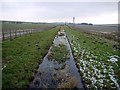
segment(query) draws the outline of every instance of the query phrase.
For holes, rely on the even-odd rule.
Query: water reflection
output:
[[[35,77],[33,81],[34,82],[31,82],[29,89],[34,88],[82,88],[84,89],[82,81],[81,83],[81,78],[77,69],[75,63],[72,53],[69,43],[67,39],[65,31],[63,29],[59,31],[55,38],[53,42],[53,45],[49,50],[47,55],[44,57],[43,62],[39,65],[38,72]],[[48,58],[49,52],[50,54],[52,47],[53,49],[53,46],[57,46],[61,44],[64,44],[69,52],[69,58],[64,62],[60,63],[55,60],[49,60]]]

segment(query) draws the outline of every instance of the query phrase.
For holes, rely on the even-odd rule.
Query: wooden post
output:
[[[19,31],[21,32],[21,37],[23,33],[23,30]]]
[[[29,31],[28,29],[28,34],[30,34]]]
[[[28,30],[26,30],[26,34],[28,34]]]
[[[33,31],[34,30],[31,30],[31,35]]]
[[[21,29],[22,34],[20,35],[23,35],[24,31],[22,30]]]
[[[30,32],[31,35],[31,28],[29,32]]]
[[[31,33],[31,28],[29,31],[30,35]]]
[[[26,30],[24,30],[24,34],[26,34]]]
[[[21,36],[22,36],[24,32],[23,31],[22,29],[21,31]]]
[[[29,28],[27,31],[27,34],[29,34]]]
[[[25,32],[23,29],[23,34],[24,36]]]
[[[25,34],[26,36],[26,30],[24,30]]]
[[[15,29],[13,32],[15,34],[13,35],[15,39],[16,36],[15,33]]]
[[[31,34],[29,32],[29,28],[28,30],[28,34]]]
[[[5,39],[4,34],[4,32],[2,32],[2,40],[4,40]]]
[[[26,30],[24,30],[25,35],[26,34]]]
[[[21,37],[21,31],[19,29],[19,34]]]
[[[25,34],[25,30],[23,30],[24,34],[23,35]]]
[[[26,36],[27,34],[27,29],[26,31]]]
[[[10,31],[10,40],[11,38],[11,29]]]
[[[15,30],[15,39],[17,36],[17,30]]]

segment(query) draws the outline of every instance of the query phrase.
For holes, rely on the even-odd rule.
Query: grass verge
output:
[[[42,60],[43,57],[47,52],[52,43],[53,40],[59,29],[59,27],[57,27],[50,30],[37,33],[36,33],[30,35],[19,37],[10,41],[9,40],[5,41],[2,42],[2,54],[3,68],[5,65],[5,67],[2,71],[2,89],[18,88],[27,88],[27,87],[34,76],[36,70],[39,65],[39,64]]]
[[[103,88],[107,89],[112,88],[114,89],[119,88],[120,82],[120,73],[119,69],[120,63],[120,52],[117,48],[113,47],[120,44],[119,43],[115,41],[106,39],[95,35],[89,35],[83,32],[81,32],[71,28],[65,27],[66,32],[68,37],[71,42],[71,44],[73,52],[74,57],[76,61],[77,66],[80,71],[81,77],[82,75],[83,80],[88,88]]]

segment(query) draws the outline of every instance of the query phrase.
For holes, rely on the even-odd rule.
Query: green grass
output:
[[[3,89],[16,88],[27,88],[27,87],[32,79],[33,79],[35,73],[39,65],[42,61],[43,56],[46,54],[49,48],[52,44],[52,42],[59,29],[59,27],[57,27],[50,30],[41,32],[28,35],[16,38],[11,41],[7,40],[2,42],[2,57],[3,65],[4,65],[7,67],[3,69],[2,74],[2,87]]]
[[[67,46],[60,44],[62,45],[57,46],[53,46],[51,52],[48,56],[48,57],[50,60],[54,60],[60,63],[65,62],[68,57],[68,51],[66,47]]]
[[[117,87],[117,84],[112,80],[112,76],[118,82],[116,83],[120,84],[120,73],[119,68],[120,64],[119,59],[120,61],[120,55],[119,50],[118,50],[112,47],[115,45],[119,45],[119,43],[115,41],[106,39],[95,35],[90,35],[80,31],[80,28],[79,30],[67,27],[65,27],[66,32],[68,37],[71,42],[71,44],[73,52],[74,57],[76,61],[77,67],[78,67],[80,71],[80,75],[81,75],[87,87],[94,88],[113,88]],[[114,56],[119,61],[114,62],[108,61],[110,60],[110,56]],[[105,70],[106,68],[106,72]],[[111,76],[109,75],[113,75]],[[116,57],[117,56],[119,57]]]

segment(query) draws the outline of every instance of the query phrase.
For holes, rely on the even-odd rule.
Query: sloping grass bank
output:
[[[57,27],[50,30],[37,33],[32,34],[30,35],[24,36],[14,39],[11,41],[8,40],[3,42],[2,45],[2,58],[4,70],[3,68],[2,73],[2,89],[17,88],[28,88],[26,87],[30,84],[29,83],[33,78],[39,64],[42,60],[43,57],[47,52],[49,48],[52,44],[52,42],[59,29],[59,27]]]
[[[73,52],[74,57],[76,61],[76,64],[80,72],[81,77],[82,75],[83,80],[88,88],[109,89],[114,89],[119,88],[120,80],[120,69],[119,71],[120,63],[120,51],[119,49],[114,47],[114,46],[119,44],[119,43],[114,41],[99,37],[100,36],[93,35],[89,35],[83,32],[78,31],[74,29],[67,27],[65,27],[66,32],[68,37],[71,42],[71,44]]]

